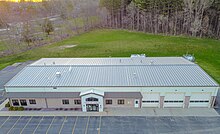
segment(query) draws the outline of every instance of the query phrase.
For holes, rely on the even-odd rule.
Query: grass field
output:
[[[6,49],[3,42],[0,42],[0,52]]]
[[[38,48],[19,54],[11,56],[0,58],[0,69],[1,69],[15,62],[21,62],[29,60],[36,60],[43,57],[110,57],[128,57],[132,54],[141,53],[145,53],[146,55],[151,57],[156,56],[181,56],[187,52],[195,55],[197,63],[205,70],[210,74],[211,74],[214,79],[220,83],[220,41],[216,40],[208,39],[203,39],[186,37],[168,36],[157,35],[140,33],[141,32],[133,32],[121,30],[96,30],[81,35],[70,38],[61,42]],[[61,45],[78,45],[72,48],[60,49]]]

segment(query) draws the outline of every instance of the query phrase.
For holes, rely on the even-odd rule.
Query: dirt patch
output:
[[[63,49],[76,47],[78,45],[62,45],[64,46],[59,46],[59,49]]]

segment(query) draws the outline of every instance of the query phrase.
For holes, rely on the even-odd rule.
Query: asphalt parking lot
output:
[[[73,134],[71,133],[78,134],[155,134],[160,133],[169,134],[173,133],[178,134],[205,134],[210,133],[215,134],[219,134],[220,130],[220,117],[143,117],[121,117],[123,116],[115,117],[99,117],[101,116],[93,117],[77,117],[73,116],[63,117],[59,116],[53,117],[30,117],[26,116],[18,117],[14,117],[0,117],[0,134],[45,134],[43,133],[51,134]]]

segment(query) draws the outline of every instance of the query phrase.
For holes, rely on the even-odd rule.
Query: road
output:
[[[55,16],[51,16],[37,19],[28,21],[30,22],[34,22],[39,21],[46,19],[48,19],[53,22],[54,21],[56,21],[60,19],[60,15],[53,15]],[[14,26],[18,28],[18,29],[22,29],[21,28],[23,24],[23,22],[16,22],[12,23],[9,23],[9,26]],[[3,28],[5,29],[0,29],[0,36],[3,35],[5,36],[6,33],[10,33],[10,28],[7,29]],[[2,40],[1,38],[0,41],[6,41],[12,39],[7,37],[5,39],[4,36]],[[44,32],[37,32],[33,34],[37,35],[35,34],[41,34]],[[15,35],[10,35],[12,38],[17,36]],[[58,30],[56,27],[55,30]]]

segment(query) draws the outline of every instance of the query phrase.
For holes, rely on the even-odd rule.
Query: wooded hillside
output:
[[[220,0],[100,0],[100,6],[104,8],[101,10],[106,10],[106,16],[103,16],[104,19],[102,24],[107,27],[116,28],[121,28],[140,31],[148,32],[157,34],[158,33],[162,33],[172,35],[187,35],[192,36],[203,37],[220,38]]]

